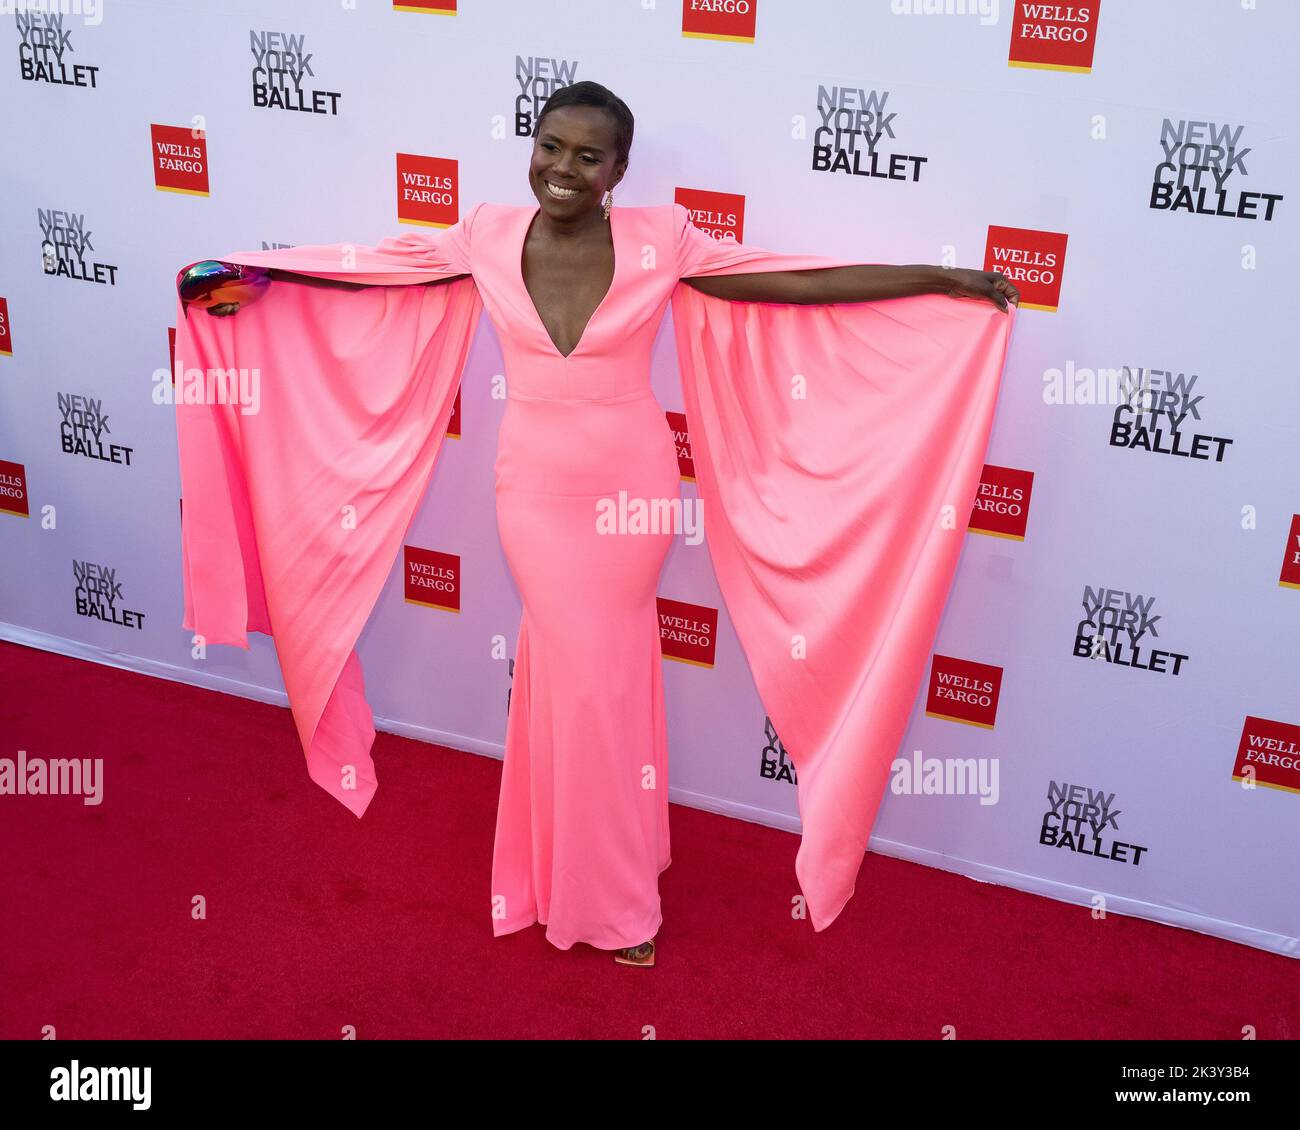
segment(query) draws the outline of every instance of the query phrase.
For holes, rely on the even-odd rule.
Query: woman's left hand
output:
[[[945,269],[944,278],[948,285],[947,294],[956,297],[972,297],[991,301],[1001,309],[1006,310],[1009,302],[1019,305],[1020,295],[1018,290],[1005,275],[996,271],[980,271],[956,268]]]

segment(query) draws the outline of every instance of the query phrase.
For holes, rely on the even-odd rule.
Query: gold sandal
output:
[[[655,947],[654,938],[638,946],[619,949],[614,952],[614,962],[621,964],[648,967],[653,967],[655,963]]]

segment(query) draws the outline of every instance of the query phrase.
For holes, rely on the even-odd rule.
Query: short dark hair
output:
[[[538,132],[546,115],[552,110],[568,106],[592,106],[606,110],[614,120],[618,161],[626,161],[629,155],[634,133],[634,117],[625,102],[604,86],[595,82],[585,80],[562,87],[549,96],[538,116],[534,132]]]

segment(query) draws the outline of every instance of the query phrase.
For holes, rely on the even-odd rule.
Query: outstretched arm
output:
[[[330,279],[277,269],[270,269],[269,273],[272,279],[282,279],[310,285],[328,287],[347,290],[356,290],[374,284],[350,282],[345,280]],[[464,273],[430,281],[421,285],[437,285],[465,277]]]
[[[986,299],[1005,311],[1008,301],[1019,304],[1019,290],[1002,273],[924,265],[861,264],[848,266],[743,274],[684,277],[681,281],[709,295],[729,300],[803,304],[852,303],[932,293]]]
[[[349,290],[360,289],[367,284],[328,279],[288,271],[276,268],[264,268],[264,275],[272,281],[279,279],[291,281],[313,286]],[[210,316],[224,317],[234,315],[240,308],[240,302],[224,302],[206,307],[206,311]]]
[[[267,268],[266,275],[272,280],[285,280],[311,286],[354,291],[373,284],[326,278],[274,268]],[[239,302],[229,302],[214,305],[206,308],[209,314],[215,316],[230,316],[237,312],[240,306]],[[432,281],[422,285],[435,285],[453,281],[467,276],[462,274]]]
[[[315,286],[348,290],[358,290],[369,284],[330,279],[272,268],[268,272],[272,280],[279,279]]]

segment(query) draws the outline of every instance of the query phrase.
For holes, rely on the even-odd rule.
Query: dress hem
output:
[[[584,937],[576,937],[566,942],[559,941],[551,936],[548,929],[546,940],[559,950],[566,951],[576,944],[585,944],[607,952],[638,946],[655,937],[663,921],[661,909],[656,909],[654,923],[644,931],[636,931],[640,935],[636,941],[618,941],[612,945],[591,941]],[[535,924],[544,926],[548,925],[535,913],[528,916],[493,923],[493,932],[495,937],[501,937],[527,928]],[[671,864],[671,858],[659,868],[658,874],[662,874]]]

